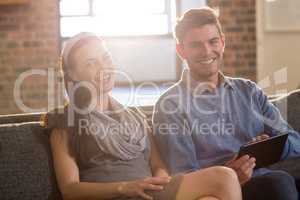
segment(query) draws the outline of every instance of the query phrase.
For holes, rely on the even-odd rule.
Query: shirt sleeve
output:
[[[169,171],[172,175],[184,172],[193,171],[199,168],[196,156],[194,144],[191,135],[192,134],[185,114],[174,101],[170,100],[160,101],[155,106],[152,122],[153,120],[153,126],[154,138],[161,156],[167,167]]]
[[[265,132],[271,136],[273,136],[277,135],[281,133],[288,133],[289,135],[282,155],[282,159],[290,158],[295,157],[299,157],[300,155],[300,137],[299,133],[292,128],[283,118],[278,108],[273,105],[268,99],[266,95],[263,92],[258,86],[255,86],[255,90],[258,102],[259,102],[260,108],[262,112],[262,117],[264,121],[264,126]]]

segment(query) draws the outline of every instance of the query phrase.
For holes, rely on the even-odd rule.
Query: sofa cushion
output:
[[[43,127],[37,122],[29,122],[25,123],[4,125],[0,125],[0,196],[2,200],[23,199],[23,200],[30,199],[37,199],[41,200],[52,199],[62,199],[56,184],[55,175],[52,165],[51,152],[48,137],[44,132]]]
[[[292,175],[295,179],[300,181],[300,158],[292,158],[287,160],[281,161],[269,167],[272,169],[275,170],[282,170],[287,172]]]

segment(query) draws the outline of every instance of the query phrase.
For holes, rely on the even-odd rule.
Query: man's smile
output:
[[[217,58],[216,57],[214,58],[205,59],[197,60],[196,62],[201,64],[205,64],[205,65],[213,63]]]

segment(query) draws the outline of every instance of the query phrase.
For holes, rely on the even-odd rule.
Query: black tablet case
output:
[[[238,158],[246,154],[256,159],[256,164],[255,169],[263,167],[266,167],[279,161],[281,157],[288,135],[287,133],[283,134],[253,143],[243,145],[240,149],[238,156]]]

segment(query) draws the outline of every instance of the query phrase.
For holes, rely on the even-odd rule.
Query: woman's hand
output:
[[[162,187],[170,182],[170,178],[168,177],[149,177],[142,180],[126,182],[122,183],[118,188],[118,192],[123,196],[130,197],[136,197],[138,196],[143,198],[144,199],[148,200],[152,200],[153,198],[145,192],[146,190],[159,191],[163,190],[164,187]]]

